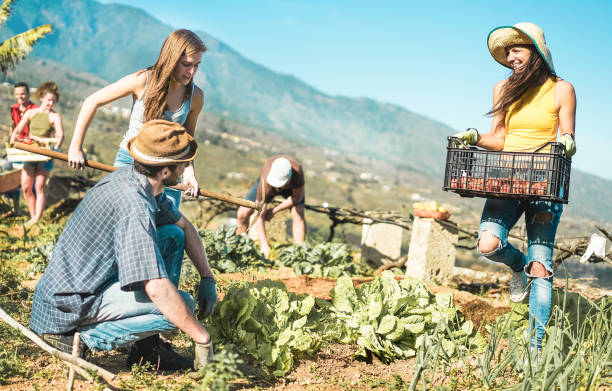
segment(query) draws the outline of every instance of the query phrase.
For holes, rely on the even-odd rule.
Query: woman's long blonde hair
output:
[[[202,41],[196,34],[189,30],[184,29],[180,29],[172,32],[166,39],[162,47],[156,63],[150,69],[150,76],[144,104],[145,108],[144,113],[144,118],[145,122],[153,119],[163,119],[163,115],[167,104],[167,98],[171,77],[176,65],[182,56],[206,51],[206,47]],[[193,80],[192,79],[186,89],[185,98],[188,99],[192,91]]]

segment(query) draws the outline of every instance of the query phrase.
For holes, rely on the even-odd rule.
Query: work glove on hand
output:
[[[211,339],[208,343],[204,344],[200,343],[196,343],[195,350],[195,354],[194,367],[195,371],[199,371],[203,369],[206,365],[212,361],[214,357],[214,354],[212,341]]]
[[[197,298],[200,310],[200,316],[204,318],[208,317],[213,311],[217,303],[218,299],[215,287],[215,282],[214,278],[210,277],[205,277],[201,279],[197,292]]]
[[[475,128],[470,128],[466,130],[466,131],[458,133],[452,136],[461,139],[465,144],[470,145],[476,145],[476,144],[478,140],[479,133],[478,132]],[[462,145],[456,142],[455,148],[456,147],[461,147]]]
[[[198,381],[202,379],[206,375],[202,370],[213,360],[214,356],[212,340],[211,339],[208,343],[204,344],[199,343],[195,343],[195,357],[193,366],[195,371],[187,374],[192,379]]]
[[[571,158],[576,152],[576,146],[575,142],[573,138],[570,134],[564,134],[559,138],[558,142],[562,144],[564,146],[565,150],[565,156],[569,158]]]

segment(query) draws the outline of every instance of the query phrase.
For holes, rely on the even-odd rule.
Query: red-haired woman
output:
[[[60,100],[60,93],[56,84],[50,81],[39,85],[34,97],[40,99],[40,106],[26,111],[18,124],[13,131],[10,141],[12,143],[16,141],[24,128],[29,125],[29,139],[38,145],[59,148],[63,140],[63,128],[61,116],[53,110],[54,105]],[[25,225],[30,226],[39,220],[43,211],[46,198],[45,189],[46,181],[53,166],[53,160],[46,162],[25,162],[22,172],[21,184],[25,200],[29,210],[30,219]]]

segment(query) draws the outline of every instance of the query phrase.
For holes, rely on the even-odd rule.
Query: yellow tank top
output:
[[[526,91],[521,98],[512,104],[509,108],[505,118],[505,125],[506,129],[505,140],[503,151],[511,151],[532,152],[547,143],[556,141],[559,119],[555,104],[554,92],[556,82],[551,77],[544,83],[538,87],[531,88]],[[546,148],[541,152],[548,152],[551,148]]]

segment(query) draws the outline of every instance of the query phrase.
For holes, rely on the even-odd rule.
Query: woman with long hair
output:
[[[487,113],[493,117],[491,132],[480,135],[474,128],[455,135],[468,144],[492,150],[532,152],[550,142],[557,141],[565,147],[565,156],[570,157],[577,151],[574,139],[575,124],[576,98],[573,86],[556,75],[551,56],[542,31],[537,25],[530,23],[519,23],[513,26],[503,26],[495,29],[488,35],[488,47],[495,60],[513,71],[511,75],[495,85],[493,96],[493,108]],[[503,199],[486,199],[479,229],[478,250],[488,259],[505,264],[511,268],[510,299],[518,303],[526,297],[529,285],[531,289],[529,296],[530,332],[535,327],[532,347],[540,351],[552,304],[553,250],[557,227],[562,213],[562,204],[552,202]],[[508,242],[508,233],[524,212],[528,241],[527,254],[522,253]]]
[[[128,95],[133,96],[133,103],[128,130],[121,141],[114,163],[117,167],[133,164],[133,160],[127,150],[127,142],[136,136],[145,122],[154,119],[164,119],[182,124],[193,137],[198,116],[203,106],[204,98],[203,91],[194,84],[193,78],[199,66],[206,47],[200,38],[190,30],[180,29],[172,32],[163,43],[158,59],[154,65],[146,69],[130,74],[92,94],[85,99],[78,116],[68,154],[69,165],[74,168],[83,169],[85,160],[82,147],[85,134],[97,109],[102,106]],[[191,187],[185,193],[191,196],[198,196],[198,186],[192,162],[184,171],[183,182]],[[166,188],[166,193],[171,197],[178,209],[180,199],[180,192]]]
[[[25,127],[29,125],[29,134],[26,139],[20,139],[24,142],[29,142],[50,148],[59,148],[63,140],[63,128],[61,116],[53,110],[54,105],[60,100],[60,92],[55,82],[49,81],[40,85],[33,96],[41,101],[39,107],[28,109],[12,132],[10,142],[14,143]],[[53,159],[46,162],[25,162],[22,172],[21,185],[26,203],[30,214],[30,219],[25,225],[30,226],[39,220],[43,211],[46,198],[45,189],[46,181],[53,166]]]

